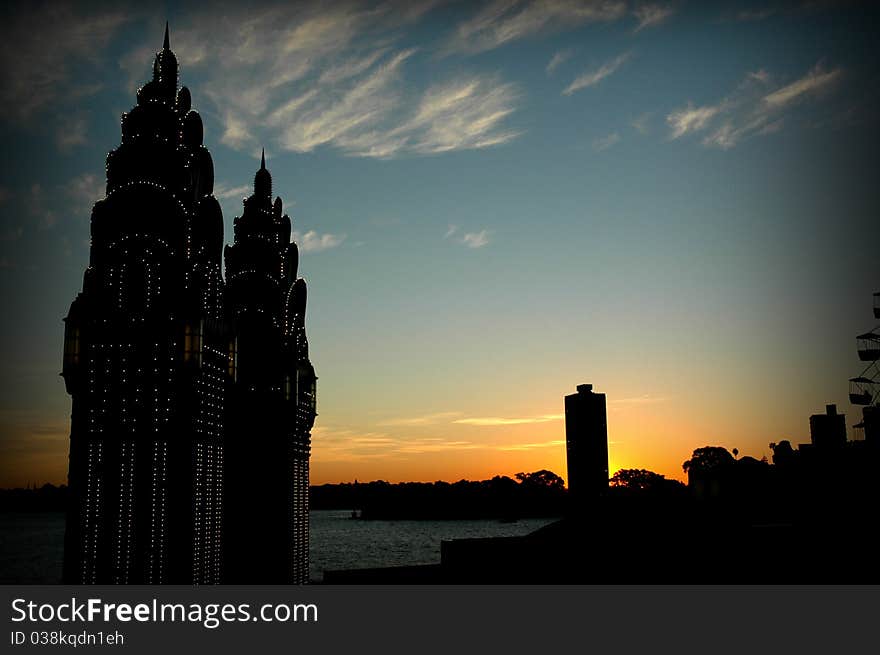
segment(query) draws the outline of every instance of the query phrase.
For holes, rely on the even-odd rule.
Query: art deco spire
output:
[[[225,386],[231,383],[230,340],[222,322],[224,285],[220,268],[224,217],[213,192],[213,160],[203,141],[203,124],[185,87],[177,89],[178,66],[166,26],[163,48],[156,53],[152,79],[138,89],[136,106],[121,116],[122,142],[106,156],[107,196],[96,203],[91,214],[90,259],[83,286],[65,321],[65,353],[62,375],[73,399],[68,483],[70,503],[66,529],[64,579],[73,583],[213,583],[221,580],[224,412]]]
[[[153,74],[153,80],[159,84],[163,89],[165,94],[172,100],[176,92],[178,72],[178,63],[176,57],[170,49],[169,24],[166,21],[166,25],[162,50],[157,52],[154,63]]]
[[[234,243],[226,248],[226,318],[231,325],[241,366],[237,368],[226,411],[227,422],[225,483],[228,502],[224,528],[227,538],[225,555],[226,582],[242,584],[285,582],[299,583],[308,581],[308,513],[310,433],[315,419],[316,377],[308,355],[304,318],[306,299],[305,280],[297,279],[298,251],[291,239],[291,222],[280,198],[272,199],[272,179],[263,149],[254,180],[254,194],[244,199],[242,215],[234,219]],[[255,450],[253,434],[260,434],[260,447]]]
[[[266,168],[265,161],[265,150],[263,149],[261,157],[261,166],[255,176],[254,187],[255,197],[271,203],[272,187],[272,176]]]

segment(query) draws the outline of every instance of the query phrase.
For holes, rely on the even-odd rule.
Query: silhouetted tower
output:
[[[810,426],[811,442],[814,446],[822,448],[831,448],[844,446],[846,442],[846,434],[845,415],[837,413],[836,404],[828,404],[826,408],[826,413],[811,415],[809,420]]]
[[[577,387],[577,393],[565,397],[565,413],[568,479],[569,491],[575,504],[601,495],[608,490],[608,460],[606,399],[604,394],[593,393],[591,384],[582,384]]]
[[[859,359],[868,364],[858,377],[850,379],[850,390],[849,397],[852,404],[862,406],[862,421],[854,426],[857,433],[862,433],[866,442],[874,444],[880,444],[880,324],[871,331],[857,336]],[[873,293],[873,317],[880,319],[880,292]]]
[[[106,198],[97,201],[92,211],[90,259],[82,287],[66,318],[63,376],[72,400],[69,472],[69,505],[66,528],[63,578],[66,583],[212,583],[220,581],[221,561],[224,390],[229,378],[228,341],[222,322],[223,283],[221,275],[222,213],[213,193],[213,162],[203,143],[203,127],[186,87],[178,88],[178,63],[169,45],[167,24],[164,45],[155,58],[152,79],[137,91],[137,106],[122,116],[122,143],[106,157]]]
[[[254,193],[244,200],[243,214],[234,220],[234,245],[225,247],[227,310],[235,339],[235,379],[229,402],[226,479],[227,532],[224,582],[259,584],[308,582],[308,512],[310,433],[316,414],[316,378],[309,357],[305,327],[306,281],[297,278],[298,249],[291,241],[291,222],[278,197],[272,202],[272,179],[263,157],[254,181]]]

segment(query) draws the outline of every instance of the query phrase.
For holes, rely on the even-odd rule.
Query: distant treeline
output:
[[[339,509],[357,512],[358,518],[373,519],[436,519],[487,518],[512,519],[529,517],[558,516],[564,513],[567,494],[563,479],[549,471],[544,470],[531,473],[518,473],[515,479],[504,476],[495,476],[492,480],[424,483],[411,482],[392,484],[381,480],[365,483],[348,483],[311,486],[311,509]],[[67,487],[46,484],[39,488],[0,489],[0,512],[62,512],[66,510]]]
[[[35,488],[0,489],[0,512],[62,512],[66,510],[67,489],[66,485],[57,486],[46,484],[41,487]]]
[[[482,518],[514,519],[532,517],[561,516],[565,511],[567,493],[562,478],[546,469],[531,473],[518,473],[515,479],[505,476],[496,476],[490,480],[422,483],[410,482],[392,484],[381,480],[365,483],[328,484],[311,487],[311,509],[343,509],[355,512],[359,519],[449,519]]]
[[[345,510],[365,519],[445,519],[488,518],[509,519],[562,516],[567,511],[568,493],[562,478],[547,469],[529,473],[518,473],[515,477],[499,476],[480,481],[461,480],[453,483],[441,481],[431,483],[419,482],[390,483],[382,480],[376,481],[317,485],[310,488],[311,509]],[[40,487],[11,489],[0,489],[0,512],[62,512],[66,510],[67,486],[46,484]],[[687,489],[680,483],[646,470],[620,470],[609,481],[609,494],[665,498],[680,497]]]

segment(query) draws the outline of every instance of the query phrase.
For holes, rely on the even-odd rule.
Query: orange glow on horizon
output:
[[[312,441],[311,485],[383,479],[388,482],[482,480],[498,475],[514,477],[516,473],[547,469],[567,480],[564,421],[559,407],[543,405],[526,412],[506,410],[459,412],[431,410],[422,415],[384,418],[357,411],[345,418],[350,427],[333,426],[331,412],[325,412],[314,429]],[[758,458],[767,453],[768,442],[789,437],[795,444],[799,438],[784,436],[786,432],[763,430],[747,439],[737,437],[741,427],[707,417],[690,421],[688,408],[671,400],[645,398],[619,399],[608,393],[609,476],[621,469],[648,469],[672,479],[687,481],[681,465],[697,447],[717,444]],[[0,461],[0,487],[67,483],[68,423],[65,417],[48,423],[31,418],[21,421],[10,434],[19,445],[17,455]],[[710,429],[715,425],[724,425],[725,432]],[[492,407],[490,397],[478,401]]]

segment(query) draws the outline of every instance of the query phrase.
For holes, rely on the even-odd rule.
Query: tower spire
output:
[[[265,148],[263,148],[261,155],[261,165],[254,178],[254,185],[255,195],[261,199],[261,202],[271,202],[272,186],[272,179],[270,174],[265,165]]]
[[[165,30],[164,37],[163,50],[170,50],[169,28],[169,24],[167,20]]]

